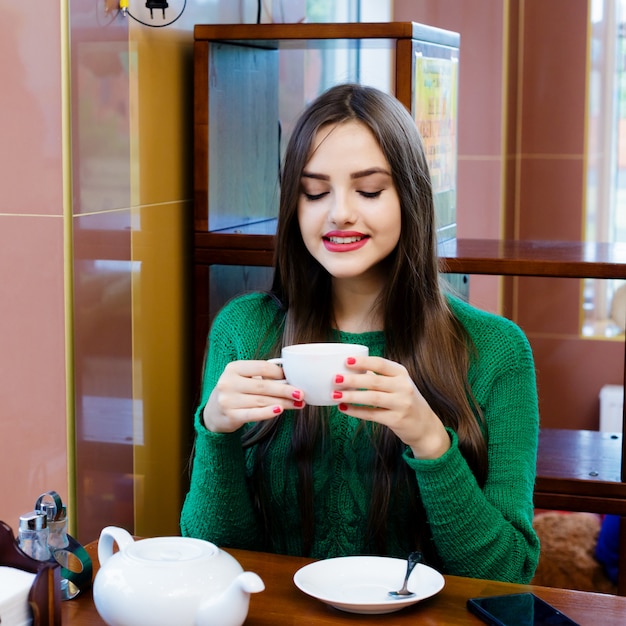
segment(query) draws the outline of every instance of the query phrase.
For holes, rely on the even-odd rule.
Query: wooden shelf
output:
[[[211,232],[195,232],[194,237],[194,263],[208,265],[252,265],[271,266],[273,262],[274,244],[275,237],[271,235],[265,235],[227,234]]]
[[[308,47],[316,45],[317,40],[354,40],[383,39],[423,39],[425,32],[433,43],[440,43],[446,45],[450,42],[450,32],[411,22],[363,22],[361,23],[302,23],[280,24],[225,24],[195,25],[194,30],[194,39],[199,40],[217,41],[242,44],[257,45],[264,41],[273,41],[276,47],[279,41],[299,40],[306,41]],[[433,32],[440,34],[438,39],[432,39]]]
[[[556,509],[626,515],[626,482],[622,482],[623,437],[621,433],[610,433],[594,431],[559,429],[542,429],[540,433],[535,492],[535,505],[539,508]]]
[[[443,266],[441,270],[455,273],[584,278],[626,278],[626,244],[566,242],[562,241],[518,241],[475,239],[457,239],[443,244],[439,250]]]
[[[614,279],[626,279],[626,244],[565,242],[549,241],[516,241],[477,239],[456,239],[443,243],[440,247],[441,270],[450,273],[546,277]],[[272,221],[260,226],[254,224],[227,232],[196,232],[194,236],[195,260],[201,263],[228,263],[229,257],[235,265],[242,263],[241,258],[237,259],[238,254],[248,258],[256,265],[271,265],[274,246],[274,236],[270,234],[246,234],[245,230],[268,228]]]

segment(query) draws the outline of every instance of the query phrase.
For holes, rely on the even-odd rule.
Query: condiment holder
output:
[[[10,526],[4,522],[0,521],[0,565],[6,566],[35,574],[34,578],[28,597],[28,603],[32,611],[33,619],[33,626],[60,626],[62,622],[61,611],[60,578],[60,569],[59,565],[50,561],[39,561],[31,558],[20,549]]]

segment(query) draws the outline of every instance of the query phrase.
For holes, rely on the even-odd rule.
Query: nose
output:
[[[348,193],[335,193],[329,211],[329,219],[331,223],[338,225],[353,224],[356,220],[356,213],[354,205]]]

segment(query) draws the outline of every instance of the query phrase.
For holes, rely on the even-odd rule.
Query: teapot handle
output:
[[[109,526],[104,528],[101,532],[98,544],[98,559],[101,567],[113,554],[113,547],[114,541],[118,546],[121,551],[128,545],[134,542],[133,538],[129,532],[122,528],[113,526]]]

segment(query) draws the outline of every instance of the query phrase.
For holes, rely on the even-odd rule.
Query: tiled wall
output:
[[[0,477],[0,518],[16,530],[19,515],[33,508],[37,495],[50,488],[67,492],[66,393],[66,366],[64,284],[64,228],[62,130],[62,55],[61,10],[58,2],[43,2],[33,11],[28,3],[11,3],[3,5],[0,27],[0,75],[2,79],[2,95],[0,99],[0,177],[2,184],[0,207]]]

